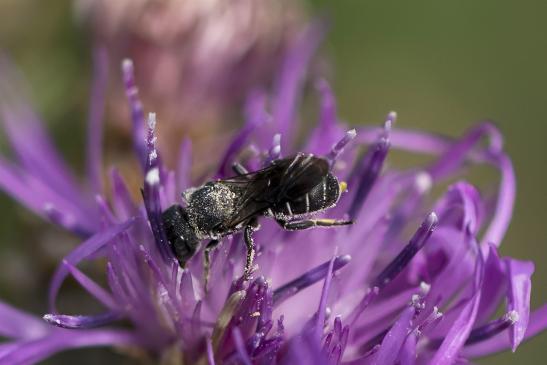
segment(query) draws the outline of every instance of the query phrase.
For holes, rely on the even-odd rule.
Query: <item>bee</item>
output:
[[[185,207],[177,204],[173,205],[162,213],[162,223],[168,241],[173,253],[182,267],[194,256],[202,240],[210,240],[204,249],[205,259],[206,282],[208,278],[210,251],[217,247],[222,238],[242,231],[247,252],[243,278],[248,279],[252,271],[255,249],[253,232],[259,228],[258,218],[262,216],[272,218],[286,231],[303,230],[315,227],[332,227],[352,224],[351,220],[321,219],[308,219],[311,215],[335,206],[345,188],[345,183],[340,183],[335,175],[330,171],[328,160],[309,154],[299,153],[293,156],[272,161],[270,165],[260,170],[249,172],[239,163],[233,165],[236,176],[221,180],[211,181],[197,188],[190,188],[182,194],[187,203]]]

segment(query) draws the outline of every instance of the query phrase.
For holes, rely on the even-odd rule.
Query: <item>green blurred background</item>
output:
[[[518,192],[513,220],[500,254],[535,260],[532,305],[536,307],[547,301],[547,268],[545,264],[547,252],[545,212],[547,205],[545,158],[547,154],[547,128],[543,111],[547,103],[547,21],[547,2],[538,0],[509,1],[505,0],[411,1],[381,1],[347,0],[334,2],[312,1],[312,11],[327,15],[333,24],[323,47],[333,63],[333,79],[341,116],[352,123],[379,123],[388,110],[396,110],[399,115],[398,126],[408,128],[417,128],[457,136],[476,121],[487,118],[494,120],[505,135],[506,148],[513,160],[517,174]],[[73,166],[80,166],[90,75],[90,55],[87,35],[74,21],[71,1],[0,0],[0,48],[7,51],[21,69],[32,89],[32,98],[39,112],[49,124],[57,141]],[[31,231],[12,228],[22,225],[35,226],[40,223],[2,194],[0,198],[0,252],[2,264],[8,263],[11,275],[18,274],[17,286],[13,282],[13,276],[0,278],[0,295],[15,304],[39,313],[44,303],[39,299],[30,303],[25,299],[32,295],[42,299],[47,276],[35,283],[31,278],[42,275],[51,268],[35,266],[36,261],[28,257],[48,250],[36,250],[34,246],[55,242],[63,242],[57,249],[61,252],[71,246],[62,232],[51,232],[46,239]],[[480,360],[480,364],[545,363],[547,337],[545,333],[519,348],[517,356],[507,353]],[[85,350],[85,356],[77,356],[86,364],[102,357],[97,350]],[[63,354],[48,362],[54,365],[70,358]]]

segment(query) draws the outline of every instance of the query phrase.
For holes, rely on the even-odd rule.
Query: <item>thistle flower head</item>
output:
[[[165,166],[155,135],[162,127],[161,116],[143,114],[130,60],[123,64],[124,79],[132,116],[135,153],[142,169],[142,201],[132,199],[130,189],[115,168],[110,175],[111,192],[103,190],[95,172],[100,171],[100,139],[96,139],[97,120],[90,120],[88,188],[78,187],[41,127],[18,97],[2,103],[2,119],[17,157],[15,161],[0,160],[0,187],[37,213],[85,239],[63,259],[52,279],[48,312],[42,320],[4,304],[0,306],[0,333],[10,340],[0,346],[0,364],[31,364],[61,350],[89,346],[136,347],[164,363],[229,364],[451,364],[511,347],[514,351],[523,340],[543,330],[547,322],[547,306],[531,313],[529,306],[533,263],[499,257],[497,251],[510,221],[515,190],[513,167],[502,146],[500,134],[491,123],[480,123],[458,140],[397,128],[395,113],[389,113],[381,126],[350,129],[338,120],[333,96],[326,81],[317,82],[320,105],[319,122],[302,144],[297,145],[294,138],[299,127],[296,112],[305,67],[300,67],[301,60],[309,58],[310,47],[301,47],[302,53],[288,59],[275,92],[268,99],[264,93],[252,93],[247,102],[245,126],[235,135],[210,179],[228,177],[232,162],[239,161],[253,171],[269,165],[271,161],[303,151],[327,158],[332,172],[348,186],[336,206],[320,214],[355,220],[353,226],[290,232],[282,231],[272,220],[264,219],[255,235],[257,254],[251,279],[244,278],[245,248],[241,234],[228,235],[210,256],[211,270],[207,285],[203,274],[204,256],[197,253],[183,269],[178,265],[169,246],[161,220],[162,211],[174,203],[181,204],[180,192],[208,180],[192,181],[188,174],[192,163],[190,143],[182,143],[175,168]],[[55,302],[66,277],[71,276],[105,308],[101,314],[60,314]],[[493,199],[465,180],[463,167],[467,164],[497,167],[501,177]],[[389,166],[386,161],[391,148],[431,156],[431,162],[407,170]],[[101,286],[78,267],[81,262],[105,257],[107,286]],[[455,180],[440,197],[433,197],[431,189]],[[494,314],[505,297],[505,313],[497,319]],[[121,319],[130,323],[129,327],[118,324]]]
[[[164,155],[164,162],[171,166],[175,165],[180,141],[183,137],[191,138],[193,152],[202,157],[192,170],[197,175],[205,174],[219,161],[221,149],[211,151],[209,145],[224,145],[240,123],[240,110],[247,94],[277,82],[277,70],[286,52],[294,52],[302,43],[299,38],[306,28],[306,14],[302,2],[293,0],[243,0],[235,4],[217,0],[207,1],[178,0],[164,1],[146,0],[128,1],[80,0],[76,3],[76,14],[84,21],[92,33],[95,45],[103,50],[104,62],[109,65],[110,74],[117,74],[120,61],[129,57],[138,65],[135,70],[141,91],[140,96],[145,105],[152,105],[161,118],[164,128],[159,128],[156,133]],[[106,119],[113,122],[107,124],[109,152],[115,155],[120,162],[117,167],[129,181],[138,181],[139,175],[130,176],[134,169],[129,150],[131,130],[124,91],[120,82],[110,83]],[[319,41],[317,36],[314,42],[308,42],[305,47],[316,47]]]
[[[148,105],[154,105],[154,109],[162,118],[162,125],[169,125],[168,133],[158,129],[158,137],[164,149],[174,153],[182,135],[193,137],[194,150],[206,157],[207,143],[222,143],[237,124],[237,119],[228,116],[238,113],[242,102],[248,93],[257,87],[262,87],[274,81],[277,68],[285,52],[295,45],[299,33],[305,26],[305,13],[301,2],[293,0],[240,1],[236,4],[217,0],[207,1],[177,0],[165,1],[146,0],[128,1],[80,0],[76,2],[76,14],[88,25],[96,44],[106,50],[108,62],[116,74],[121,59],[131,57],[138,66],[136,73],[142,91],[141,98]],[[111,132],[118,132],[118,138],[126,137],[130,131],[125,101],[122,88],[116,86],[108,99],[113,122]],[[211,165],[219,156],[212,155],[206,162]],[[174,163],[170,153],[164,157],[169,164]]]

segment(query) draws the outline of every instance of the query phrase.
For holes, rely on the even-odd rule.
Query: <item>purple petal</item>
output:
[[[334,255],[333,258],[330,260],[321,295],[320,302],[317,314],[317,319],[315,329],[315,335],[318,340],[321,340],[325,319],[325,312],[327,304],[327,300],[331,283],[334,266],[334,262],[336,258]]]
[[[490,322],[482,326],[473,329],[470,333],[468,338],[465,343],[466,346],[486,340],[494,336],[508,328],[514,325],[518,320],[518,314],[514,311],[512,311],[507,313],[500,318]]]
[[[391,131],[390,138],[393,148],[409,151],[415,153],[419,153],[433,155],[441,155],[450,149],[454,145],[454,140],[446,137],[414,130],[407,130],[398,128]],[[383,128],[375,127],[363,127],[358,129],[358,140],[360,143],[371,144],[375,143]],[[492,151],[497,149],[493,147],[500,142],[492,142],[490,150],[474,151],[467,156],[470,161],[477,163],[485,163],[483,162],[493,163]]]
[[[128,219],[136,214],[137,214],[137,208],[131,197],[128,187],[119,172],[116,168],[112,168],[110,173],[110,177],[112,186],[112,204],[117,215],[119,217],[122,219]]]
[[[508,295],[508,310],[517,312],[518,320],[512,328],[510,332],[510,337],[513,353],[524,338],[529,321],[530,309],[531,281],[531,277],[534,271],[534,267],[533,263],[506,258],[504,260],[508,273],[509,280]]]
[[[403,346],[399,354],[398,359],[401,365],[413,365],[416,363],[417,353],[417,348],[416,350],[417,342],[417,337],[415,333],[411,332],[407,337]]]
[[[88,231],[82,227],[80,227],[74,216],[68,212],[64,212],[60,210],[55,206],[53,204],[47,203],[43,209],[45,215],[52,223],[64,228],[71,232],[77,234],[78,236],[85,237],[89,235]]]
[[[148,119],[148,124],[146,139],[146,158],[144,187],[142,193],[148,219],[155,241],[157,247],[164,261],[169,264],[175,259],[170,248],[162,222],[161,215],[163,211],[160,198],[161,176],[161,165],[155,144],[156,139],[154,134],[156,123],[156,114],[150,113]]]
[[[453,364],[457,359],[458,355],[465,343],[474,325],[480,303],[481,295],[481,287],[483,282],[484,268],[484,264],[481,256],[479,255],[475,271],[474,284],[474,291],[471,297],[460,311],[457,319],[453,322],[440,347],[435,354],[430,363],[438,365]]]
[[[394,279],[408,264],[416,254],[425,244],[428,240],[436,226],[438,221],[438,219],[435,213],[431,213],[422,224],[405,247],[378,276],[374,281],[371,286],[381,289]]]
[[[136,85],[134,71],[134,66],[132,60],[127,59],[122,62],[122,71],[126,94],[130,106],[133,126],[132,125],[133,137],[133,141],[136,154],[144,171],[147,159],[147,152],[145,141],[145,119],[143,107],[138,95],[138,89]]]
[[[502,241],[511,220],[516,193],[516,180],[514,171],[511,160],[504,153],[490,157],[490,161],[500,170],[501,178],[496,205],[493,218],[482,239],[482,245],[486,251],[486,245],[492,243],[499,247]]]
[[[340,355],[340,347],[337,347],[337,350],[334,350],[332,354],[327,354],[330,358],[329,360],[321,350],[320,345],[312,336],[300,335],[302,336],[296,336],[288,345],[288,349],[286,355],[278,363],[285,365],[291,365],[295,364],[302,365],[336,365],[338,361],[334,358]]]
[[[454,173],[468,157],[470,152],[481,140],[485,136],[492,136],[492,143],[490,149],[497,153],[501,150],[502,144],[501,135],[495,126],[491,123],[486,122],[478,125],[472,129],[463,137],[453,144],[428,170],[433,179],[437,180]]]
[[[207,354],[208,364],[211,365],[215,365],[214,353],[213,350],[212,343],[210,338],[207,338],[206,340]]]
[[[411,330],[411,322],[415,312],[415,308],[411,306],[406,309],[384,337],[378,352],[373,362],[374,365],[387,365],[394,364],[410,330]]]
[[[82,243],[63,259],[63,260],[72,265],[76,265],[82,260],[95,253],[102,247],[108,243],[119,234],[127,230],[137,219],[136,216],[121,224],[111,227],[104,231],[97,233]],[[49,291],[49,301],[50,311],[56,314],[55,305],[56,297],[61,286],[68,273],[67,267],[63,264],[57,268],[52,280]]]
[[[42,182],[20,170],[6,161],[0,158],[0,187],[26,207],[39,215],[54,219],[54,222],[81,236],[87,236],[96,230],[97,224],[94,215],[82,209],[82,204],[67,200],[63,194],[64,190],[54,190]],[[63,214],[51,216],[49,211],[53,209]]]
[[[58,352],[64,350],[77,348],[101,346],[110,346],[108,347],[139,345],[138,341],[131,333],[126,331],[106,330],[92,330],[72,331],[64,330],[37,340],[20,342],[10,351],[3,352],[0,358],[0,365],[24,365],[37,363]]]
[[[25,93],[21,90],[24,83],[14,68],[5,57],[0,57],[0,112],[12,146],[27,172],[55,190],[63,192],[66,197],[82,203],[82,194],[71,171],[60,156],[44,127],[43,123],[36,116],[26,101]]]
[[[239,358],[242,364],[247,365],[252,365],[252,363],[249,357],[249,355],[246,349],[245,345],[241,332],[236,326],[232,331],[232,335],[234,340]]]
[[[396,128],[390,132],[390,140],[393,148],[410,151],[416,153],[420,153],[438,155],[448,150],[454,141],[448,138],[430,134],[419,131]],[[377,127],[362,127],[357,130],[358,138],[357,137],[358,142],[366,144],[373,144],[377,142],[378,138],[378,134],[383,132],[383,128]]]
[[[66,268],[70,273],[83,288],[87,290],[90,294],[100,302],[110,309],[114,310],[118,309],[118,305],[109,293],[86,275],[68,262],[64,259],[63,263]]]
[[[322,264],[308,271],[299,277],[284,285],[275,290],[273,296],[274,306],[278,306],[282,302],[302,290],[314,284],[320,280],[326,277],[330,265],[330,261]],[[333,271],[336,271],[348,264],[351,259],[350,255],[345,255],[336,257],[333,263]]]
[[[490,318],[495,311],[496,311],[502,297],[507,292],[507,283],[506,274],[503,269],[503,264],[499,257],[496,249],[494,245],[491,245],[489,254],[485,264],[484,285],[483,285],[481,302],[479,308],[477,318],[477,323],[482,323]]]
[[[435,210],[440,215],[442,226],[453,225],[458,230],[463,231],[468,230],[471,234],[475,235],[479,227],[480,223],[482,203],[480,194],[474,186],[464,181],[460,181],[450,186],[448,191],[436,205]]]
[[[509,339],[506,333],[503,332],[489,339],[470,346],[466,346],[462,352],[462,355],[471,358],[484,356],[512,348],[512,344]],[[524,338],[526,340],[544,331],[547,327],[547,303],[540,308],[531,312],[529,325],[526,330]]]
[[[491,243],[499,246],[510,222],[514,203],[516,185],[514,171],[511,161],[505,154],[499,152],[501,145],[501,138],[497,134],[490,132],[491,143],[489,149],[485,151],[474,151],[466,157],[473,162],[486,162],[494,166],[500,170],[501,174],[501,181],[499,189],[497,202],[492,221],[482,239],[483,253],[488,250],[487,245]],[[393,147],[418,153],[422,153],[438,155],[447,152],[455,144],[451,140],[446,138],[421,132],[415,131],[397,129],[392,131],[390,139]],[[358,131],[359,141],[367,143],[371,143],[376,140],[378,132],[378,128],[363,128]]]
[[[347,131],[342,139],[335,143],[326,157],[329,162],[330,167],[332,168],[337,158],[343,151],[346,145],[356,137],[356,130],[354,129],[350,129],[352,130]]]
[[[374,287],[367,291],[359,303],[353,311],[349,317],[350,318],[348,321],[353,327],[357,321],[364,310],[368,307],[372,300],[373,300],[378,296],[379,292],[379,287]]]
[[[364,327],[363,334],[368,335],[370,326],[382,318],[391,318],[402,310],[408,303],[413,294],[416,294],[420,289],[414,287],[400,292],[387,298],[382,298],[382,300],[370,305],[367,309],[367,316],[360,321],[357,328],[352,328],[353,335],[359,338],[361,326],[363,329]],[[374,297],[376,297],[378,293],[377,287],[376,289]],[[368,295],[371,295],[372,289]]]
[[[0,302],[0,335],[4,337],[19,339],[34,339],[45,335],[48,331],[47,326],[41,321],[35,317],[19,310],[5,303]]]
[[[98,192],[102,191],[102,144],[103,118],[105,106],[105,96],[108,73],[108,59],[106,49],[99,47],[94,50],[93,55],[93,70],[92,85],[88,117],[87,136],[87,175],[93,191]]]
[[[385,160],[389,151],[390,142],[389,138],[386,136],[381,138],[369,151],[363,160],[362,169],[355,178],[351,178],[349,184],[351,186],[357,186],[357,190],[354,194],[352,203],[349,209],[349,217],[356,217],[359,211],[365,203],[366,199],[378,177],[379,176]]]
[[[59,327],[69,329],[86,329],[104,326],[105,325],[122,318],[118,313],[111,312],[107,312],[102,314],[85,316],[83,315],[70,315],[48,314],[44,315],[43,318],[46,322]]]

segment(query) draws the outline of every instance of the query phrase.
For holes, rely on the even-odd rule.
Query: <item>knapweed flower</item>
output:
[[[87,191],[79,187],[29,107],[17,97],[2,103],[2,117],[16,156],[16,161],[0,160],[0,186],[32,210],[86,239],[63,259],[53,277],[49,295],[49,312],[41,319],[4,304],[0,304],[0,334],[9,340],[0,346],[0,364],[33,364],[58,351],[88,346],[111,346],[167,364],[452,364],[516,346],[547,326],[547,305],[531,313],[529,306],[533,263],[500,257],[497,251],[510,222],[516,184],[510,160],[503,150],[501,135],[491,123],[481,123],[456,140],[394,127],[395,113],[389,113],[382,127],[362,127],[349,131],[337,118],[334,98],[325,80],[317,83],[320,104],[319,123],[301,144],[296,143],[299,126],[296,111],[305,67],[301,67],[311,49],[303,47],[301,55],[286,62],[278,87],[269,98],[262,92],[253,93],[247,101],[245,126],[236,134],[215,170],[205,180],[193,181],[188,177],[192,162],[199,163],[200,155],[192,156],[189,143],[182,144],[175,169],[169,169],[162,161],[161,146],[156,146],[155,130],[163,128],[153,113],[146,119],[139,100],[130,60],[123,63],[123,73],[132,116],[135,153],[142,169],[142,201],[131,198],[135,195],[114,168],[110,175],[110,190],[101,188],[99,123],[92,118],[89,134],[89,180]],[[194,256],[183,270],[175,260],[166,239],[160,214],[173,203],[182,204],[180,193],[209,179],[229,177],[231,164],[238,161],[255,171],[275,160],[302,151],[327,158],[334,174],[349,186],[335,207],[324,212],[325,216],[354,220],[353,226],[285,232],[271,220],[261,219],[262,228],[255,233],[257,253],[251,279],[244,279],[245,246],[241,234],[229,235],[211,255],[211,274],[206,287],[201,253]],[[69,275],[105,308],[100,314],[58,313],[56,298]],[[463,178],[465,164],[495,166],[501,175],[497,190],[483,193]],[[431,156],[429,164],[401,170],[385,164],[390,148]],[[80,263],[92,260],[103,262],[107,285],[101,285],[77,267]],[[445,186],[449,182],[454,182],[436,199],[431,188]],[[495,314],[504,299],[503,315]]]
[[[236,3],[219,0],[206,1],[184,0],[158,1],[154,0],[77,0],[76,5],[77,15],[88,25],[96,44],[104,48],[110,65],[117,71],[122,58],[130,57],[138,66],[135,72],[139,83],[142,99],[145,105],[154,105],[154,109],[162,118],[162,124],[170,126],[164,130],[157,130],[157,137],[164,150],[176,151],[182,136],[190,136],[193,141],[194,151],[201,154],[206,162],[214,162],[207,152],[207,144],[225,142],[240,120],[236,116],[247,94],[258,86],[266,86],[274,81],[277,69],[286,51],[294,46],[302,29],[306,27],[304,5],[298,0],[241,0]],[[122,87],[115,87],[108,100],[115,130],[125,137],[130,129]],[[164,160],[174,164],[173,154],[164,154]]]

